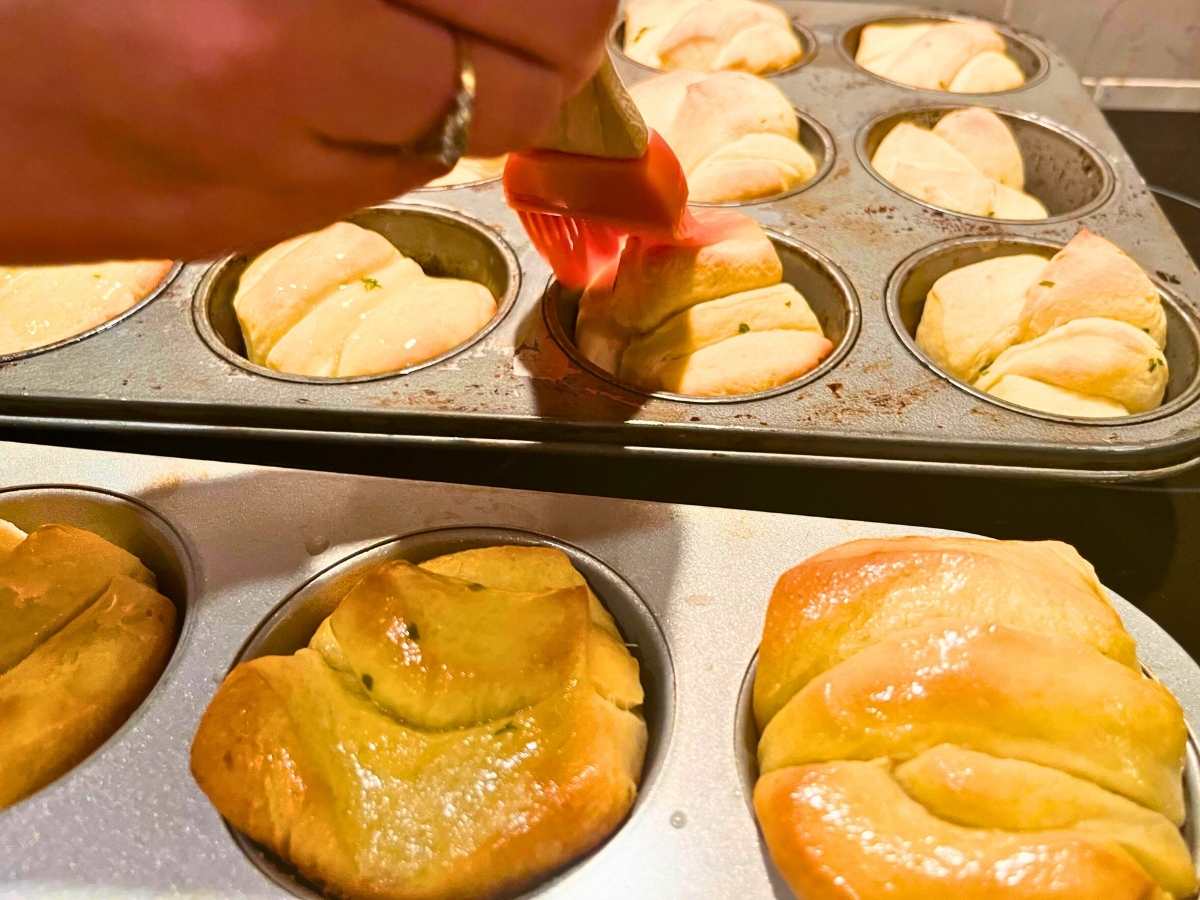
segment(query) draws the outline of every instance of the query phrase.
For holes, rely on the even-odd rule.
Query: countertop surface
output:
[[[1200,631],[1193,606],[1200,584],[1200,473],[1158,484],[1124,487],[1061,485],[1012,480],[923,475],[895,475],[829,470],[810,471],[718,461],[662,462],[640,459],[594,459],[548,454],[514,454],[468,449],[316,449],[289,441],[190,440],[0,428],[0,440],[67,445],[326,470],[742,508],[963,530],[1001,538],[1060,539],[1074,544],[1096,566],[1104,582],[1158,620],[1195,658],[1200,658]],[[1200,261],[1200,198],[1200,116],[1193,113],[1112,112],[1108,116],[1195,257]]]

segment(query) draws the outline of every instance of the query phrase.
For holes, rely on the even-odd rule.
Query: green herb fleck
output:
[[[786,301],[785,302],[785,307],[790,308],[792,307],[792,301],[788,300]]]
[[[100,279],[103,277],[102,273],[98,272],[96,272],[91,274],[94,279]]]
[[[1147,334],[1147,335],[1151,334],[1151,330],[1148,328],[1142,328],[1143,332]]]
[[[368,673],[363,673],[361,677],[362,682],[368,691],[372,690],[373,686],[373,677]]]
[[[986,366],[980,370],[979,376],[981,377],[987,374],[990,370],[990,366]]]
[[[365,289],[369,291],[381,288],[381,285],[379,281],[373,277],[365,276],[360,279]]]
[[[510,721],[495,731],[493,736],[500,736],[515,731],[516,727],[515,723]]]
[[[1055,282],[1047,280],[1043,280],[1039,282],[1040,286],[1048,288],[1052,288],[1056,286]]]
[[[750,326],[744,322],[739,324],[738,329],[739,334],[747,334],[750,330]]]
[[[486,590],[486,586],[482,584],[475,582],[468,582],[468,589],[471,591],[477,592]]]
[[[419,641],[420,635],[418,627],[415,623],[410,622],[406,624],[406,637],[415,642]]]
[[[1166,361],[1160,358],[1151,358],[1149,361],[1149,366],[1148,371],[1152,373],[1159,367],[1165,367]]]

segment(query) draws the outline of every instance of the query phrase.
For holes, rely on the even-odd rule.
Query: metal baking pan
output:
[[[0,515],[28,528],[48,520],[80,523],[136,550],[159,575],[161,589],[180,605],[183,628],[173,657],[155,689],[121,730],[73,771],[0,815],[0,898],[15,900],[175,896],[260,898],[314,895],[292,872],[226,827],[187,771],[189,746],[203,709],[235,659],[291,650],[305,641],[355,570],[383,558],[424,559],[447,551],[495,543],[547,543],[564,548],[611,610],[642,665],[650,743],[644,779],[633,813],[605,845],[532,892],[540,897],[786,897],[762,846],[748,800],[756,773],[749,687],[767,601],[778,575],[820,549],[856,538],[949,532],[854,521],[317,473],[70,449],[1,443]],[[1114,603],[1137,642],[1144,666],[1178,696],[1193,732],[1200,724],[1200,667],[1148,616],[1114,594]],[[1188,839],[1196,855],[1199,771],[1194,744],[1187,758]]]
[[[629,391],[577,359],[571,346],[573,298],[561,296],[506,205],[498,182],[412,193],[388,209],[364,212],[355,218],[380,229],[434,272],[475,277],[491,286],[502,308],[486,333],[446,357],[405,373],[362,379],[295,379],[247,364],[228,302],[244,258],[188,265],[160,297],[111,328],[51,351],[0,363],[0,423],[234,436],[281,434],[324,443],[462,441],[514,450],[554,449],[593,454],[720,455],[768,463],[898,469],[935,469],[1087,480],[1139,480],[1165,476],[1200,463],[1200,346],[1197,328],[1200,274],[1075,72],[1038,38],[1002,27],[1011,52],[1030,77],[1023,89],[990,95],[954,95],[900,87],[857,68],[851,58],[863,22],[915,16],[910,7],[783,0],[813,52],[802,64],[772,77],[801,114],[804,141],[817,155],[823,174],[801,190],[741,207],[771,231],[794,279],[812,302],[838,349],[822,369],[778,391],[732,401],[706,402]],[[1083,223],[1123,247],[1156,279],[1171,310],[1171,382],[1165,409],[1129,420],[1054,420],[994,401],[932,371],[912,345],[889,297],[913,294],[901,277],[936,244],[986,236],[999,248],[1023,241],[1061,247]],[[870,152],[896,116],[926,117],[968,103],[988,106],[1006,115],[1025,151],[1031,188],[1050,205],[1052,219],[1030,224],[979,219],[927,207],[881,182],[868,167]],[[612,46],[622,72],[631,83],[653,74],[618,52],[619,25]]]

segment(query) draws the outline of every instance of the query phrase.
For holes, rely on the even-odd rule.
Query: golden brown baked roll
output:
[[[1118,247],[1083,228],[1073,239],[1049,261],[1032,254],[997,257],[955,270],[940,278],[930,290],[916,336],[918,345],[945,371],[1007,401],[1054,414],[1090,417],[1122,416],[1154,409],[1163,402],[1170,371],[1162,350],[1166,341],[1166,317],[1158,290],[1136,263]]]
[[[872,159],[872,165],[881,176],[896,187],[928,203],[971,215],[1026,220],[1046,218],[1049,214],[1039,200],[1024,192],[1024,164],[1020,149],[1011,131],[999,116],[987,109],[971,107],[945,114],[930,131],[907,121],[897,124],[881,141]]]
[[[1025,83],[1024,73],[1007,54],[1004,39],[995,29],[983,22],[950,22],[901,24],[884,22],[871,24],[863,28],[855,58],[859,65],[879,76],[916,88],[964,93],[987,93],[1014,89]]]
[[[690,199],[705,202],[728,202],[757,199],[786,191],[812,180],[818,170],[814,158],[800,142],[798,121],[792,104],[778,88],[762,78],[734,71],[711,74],[684,71],[653,77],[634,86],[630,92],[649,127],[658,132],[676,153],[688,179]]]
[[[648,391],[666,391],[695,396],[729,396],[768,390],[796,379],[817,366],[833,349],[805,298],[792,285],[782,283],[783,266],[769,238],[753,220],[739,216],[719,241],[703,247],[687,249],[657,245],[634,239],[626,246],[612,278],[603,278],[582,295],[576,327],[576,344],[587,359],[631,385]]]
[[[417,566],[395,561],[372,568],[346,595],[306,648],[288,657],[264,657],[238,666],[222,684],[202,720],[192,747],[192,770],[200,786],[232,825],[294,864],[300,871],[338,896],[410,898],[510,896],[598,845],[616,829],[634,801],[647,739],[638,669],[610,617],[563,554],[547,548],[500,547],[455,554]]]
[[[1086,562],[1065,544],[917,538],[856,541],[817,555],[781,577],[768,609],[755,684],[755,711],[761,730],[755,808],[772,857],[797,895],[808,900],[886,896],[900,898],[1148,898],[1189,896],[1197,886],[1190,856],[1178,828],[1183,821],[1182,771],[1186,732],[1181,709],[1167,690],[1140,672],[1132,643]]]
[[[62,341],[108,322],[135,306],[156,290],[173,267],[172,261],[141,261],[137,262],[111,262],[61,266],[27,267],[0,267],[0,355],[25,351]]]
[[[345,377],[392,372],[437,357],[471,338],[495,316],[497,302],[486,286],[467,280],[430,277],[378,232],[341,221],[320,231],[288,240],[262,253],[244,271],[233,302],[250,361],[286,373],[326,377]]]
[[[134,556],[86,531],[59,525],[44,525],[26,537],[8,523],[3,523],[0,560],[0,677],[0,807],[14,803],[61,776],[105,741],[146,696],[166,664],[175,634],[175,607],[153,589],[154,577]]]
[[[629,57],[648,66],[669,70],[682,69],[704,72],[735,70],[757,74],[773,72],[798,62],[803,54],[803,48],[785,13],[772,4],[755,0],[632,0],[626,5],[624,50]]]

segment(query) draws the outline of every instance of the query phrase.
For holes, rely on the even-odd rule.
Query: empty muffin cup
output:
[[[718,202],[702,201],[691,201],[691,205],[703,207],[741,207],[766,203],[799,194],[819,184],[831,171],[836,159],[835,143],[829,131],[817,119],[797,108],[795,111],[799,134],[798,142],[809,152],[816,166],[815,174],[808,180],[784,191],[750,199]]]
[[[771,78],[788,74],[808,64],[817,55],[818,41],[814,33],[793,16],[790,20],[791,27],[800,43],[802,52],[800,58],[790,65],[777,70],[761,73],[761,77]],[[646,72],[654,72],[673,71],[648,65],[633,59],[625,53],[625,23],[623,15],[612,28],[609,34],[609,48],[611,53],[619,59]]]
[[[234,665],[268,655],[289,655],[306,646],[322,621],[327,618],[353,585],[372,567],[390,560],[404,560],[417,564],[436,557],[472,549],[499,546],[553,547],[566,555],[614,618],[624,640],[638,662],[645,698],[642,708],[648,731],[648,741],[638,794],[629,817],[637,816],[662,767],[674,720],[675,680],[671,655],[663,633],[652,612],[631,585],[605,563],[580,548],[537,533],[503,527],[467,526],[426,530],[390,539],[358,552],[325,569],[281,602],[253,633],[238,654]],[[318,898],[325,896],[289,865],[231,828],[234,839],[250,860],[272,881],[299,897]],[[573,870],[589,856],[581,858],[564,871],[532,889],[531,894],[569,879]],[[606,841],[614,839],[620,832],[619,828]],[[603,845],[592,853],[603,853]]]
[[[308,384],[345,384],[379,380],[406,375],[438,364],[466,350],[486,337],[512,309],[519,291],[520,271],[516,256],[505,241],[488,228],[457,212],[412,204],[392,204],[362,210],[346,218],[348,222],[379,233],[407,257],[418,263],[427,276],[463,279],[484,285],[494,296],[498,309],[489,322],[466,341],[439,355],[396,371],[345,377],[325,377],[291,374],[253,363],[247,358],[245,344],[233,303],[241,276],[255,255],[236,254],[214,263],[201,279],[193,299],[193,322],[201,338],[218,356],[248,372],[277,379]]]
[[[1046,219],[1018,220],[972,215],[927,202],[895,186],[874,168],[872,161],[881,142],[899,123],[908,122],[924,129],[932,129],[943,116],[966,107],[959,105],[939,105],[911,108],[883,115],[866,124],[857,134],[856,149],[860,162],[882,185],[920,205],[969,220],[1008,225],[1044,225],[1079,218],[1094,211],[1112,197],[1115,181],[1112,169],[1099,152],[1080,136],[1038,115],[991,109],[1011,130],[1023,158],[1025,173],[1025,191],[1041,201],[1050,215]]]
[[[106,747],[116,744],[152,701],[162,680],[173,668],[179,651],[192,627],[188,614],[196,587],[193,563],[185,543],[173,526],[159,514],[136,499],[100,489],[63,485],[39,485],[0,489],[0,519],[10,522],[27,533],[47,524],[67,525],[88,531],[136,556],[155,575],[157,591],[173,604],[176,611],[175,636],[167,662],[152,688],[137,704],[119,727],[70,770],[41,790],[46,790],[71,777],[73,773],[104,752]]]
[[[850,64],[866,74],[883,82],[908,90],[917,90],[940,94],[952,93],[956,96],[997,96],[1027,89],[1043,79],[1049,71],[1049,61],[1042,50],[1007,26],[993,22],[962,16],[927,14],[873,18],[848,27],[837,42],[842,53]],[[995,91],[976,95],[918,88],[875,74],[857,63],[856,58],[863,29],[874,24],[898,25],[939,24],[954,22],[976,22],[987,25],[999,33],[1005,44],[1005,52],[1016,64],[1024,76],[1026,82],[1018,87],[1003,91]]]
[[[0,365],[70,346],[114,327],[135,315],[163,294],[181,271],[183,263],[175,262],[155,288],[143,298],[127,309],[115,316],[95,326],[63,339],[9,354],[0,353]]]
[[[726,396],[695,396],[659,391],[648,391],[623,383],[618,376],[599,367],[583,356],[576,345],[575,330],[581,293],[565,289],[552,278],[543,296],[543,314],[547,327],[554,339],[578,367],[603,380],[641,396],[691,403],[739,403],[766,399],[798,389],[820,378],[835,368],[850,351],[860,329],[861,313],[857,296],[849,279],[831,260],[807,245],[769,229],[764,229],[774,245],[783,266],[783,283],[793,285],[807,300],[825,335],[833,344],[833,350],[818,366],[798,378],[772,389],[756,393]]]
[[[1171,415],[1194,401],[1200,394],[1200,324],[1188,305],[1156,280],[1167,322],[1167,344],[1164,352],[1170,371],[1163,403],[1158,408],[1135,415],[1100,418],[1090,418],[1058,415],[1010,403],[980,390],[943,370],[916,344],[916,335],[928,294],[936,281],[950,272],[988,259],[1021,254],[1036,254],[1049,259],[1064,247],[1061,243],[1009,235],[964,237],[947,240],[917,252],[902,262],[891,276],[886,291],[886,306],[892,326],[905,347],[929,369],[977,399],[1024,415],[1061,423],[1108,427],[1137,424]]]

